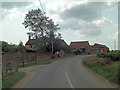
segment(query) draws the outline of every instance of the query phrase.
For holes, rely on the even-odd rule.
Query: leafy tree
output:
[[[34,37],[34,38],[37,37],[42,38],[42,40],[37,40],[41,42],[38,44],[42,43],[41,45],[43,48],[43,44],[45,48],[44,49],[46,49],[46,47],[50,46],[50,43],[49,46],[46,42],[49,42],[46,40],[50,39],[48,40],[51,42],[52,50],[53,53],[53,45],[55,44],[53,44],[56,34],[55,34],[59,28],[58,27],[58,23],[56,26],[51,18],[50,20],[49,17],[46,16],[45,13],[43,13],[39,8],[35,10],[33,10],[33,9],[26,14],[24,22],[22,24],[26,27],[24,28],[28,28],[31,32],[32,30],[32,32],[27,33],[28,35]]]
[[[13,53],[18,51],[17,46],[18,45],[13,44],[9,44],[8,47],[8,51],[9,53]]]
[[[72,48],[70,48],[70,47],[66,45],[62,45],[61,47],[64,52],[68,53],[72,53]]]
[[[3,53],[10,52],[10,53],[17,52],[17,45],[13,44],[8,44],[7,42],[3,41],[2,42],[2,51]]]
[[[8,43],[4,41],[2,41],[2,52],[8,52],[9,51],[8,47],[9,47]]]
[[[50,39],[51,38],[46,38],[46,46],[42,43],[43,39],[44,38],[40,38],[36,40],[36,47],[38,51],[43,52],[51,52],[52,46],[51,48],[52,45]],[[62,44],[62,43],[61,39],[57,38],[54,38],[53,43],[54,46],[53,51],[54,49],[53,53],[57,51],[62,50],[67,53],[71,53],[71,51],[72,49],[67,45]]]
[[[32,36],[36,37],[34,36],[42,37],[46,37],[51,35],[53,31],[54,33],[58,28],[59,30],[58,25],[59,24],[55,25],[54,23],[51,18],[50,20],[49,17],[46,16],[45,13],[43,13],[39,8],[35,10],[32,9],[32,10],[27,13],[29,14],[26,14],[24,22],[22,24],[26,27],[24,28],[28,28],[31,32],[32,30],[33,32],[32,31],[30,34],[31,36],[31,33],[32,33],[32,35]]]
[[[2,52],[5,53],[10,53],[19,52],[24,53],[25,52],[25,48],[22,42],[20,41],[19,45],[11,44],[13,43],[9,44],[7,42],[3,41],[1,41],[2,45]]]
[[[18,51],[22,53],[26,52],[25,51],[25,48],[22,41],[21,40],[18,46]]]

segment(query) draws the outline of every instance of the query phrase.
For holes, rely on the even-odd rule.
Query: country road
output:
[[[115,88],[112,85],[106,82],[105,82],[101,79],[96,76],[87,70],[82,64],[82,59],[87,56],[75,56],[73,57],[69,57],[52,63],[47,65],[41,65],[30,68],[24,69],[21,71],[30,72],[34,72],[35,74],[25,83],[23,88]],[[23,82],[24,84],[24,81]]]

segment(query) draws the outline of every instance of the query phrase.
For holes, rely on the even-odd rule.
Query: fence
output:
[[[37,64],[37,63],[42,61],[45,60],[50,60],[50,54],[48,53],[43,53],[31,52],[27,52],[25,53],[12,53],[14,54],[7,53],[2,55],[2,79],[3,79],[9,75],[14,74],[12,73],[18,72],[18,68],[20,67],[24,67],[26,65],[33,64]]]
[[[5,76],[6,77],[9,75],[13,74],[13,73],[18,71],[18,62],[16,58],[16,56],[12,56],[8,54],[4,54],[2,57],[2,78],[3,80]]]

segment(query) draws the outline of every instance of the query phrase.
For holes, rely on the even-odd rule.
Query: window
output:
[[[32,44],[31,47],[32,49]]]

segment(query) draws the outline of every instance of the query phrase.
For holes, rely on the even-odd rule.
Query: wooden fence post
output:
[[[2,69],[2,80],[4,80],[4,71]]]
[[[36,55],[37,53],[35,51],[34,55],[35,59],[35,64],[37,64],[37,60]]]
[[[16,72],[18,72],[18,67],[19,63],[18,65],[18,59],[16,62]]]
[[[22,61],[22,67],[24,67],[24,58]]]
[[[24,55],[25,54],[21,53],[22,65],[23,68],[24,66]]]

